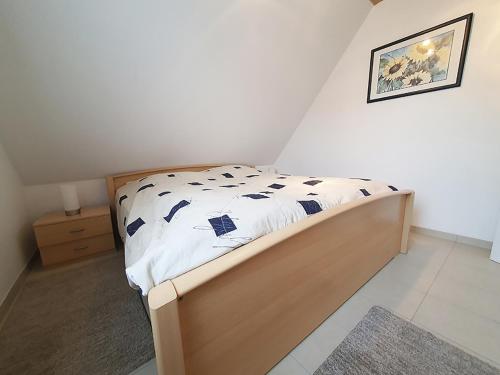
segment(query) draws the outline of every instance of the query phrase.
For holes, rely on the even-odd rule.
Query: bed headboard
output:
[[[216,167],[222,166],[228,164],[204,164],[200,165],[182,166],[160,168],[143,170],[108,176],[106,179],[109,202],[112,210],[115,210],[115,197],[117,189],[126,184],[127,182],[137,180],[141,178],[156,174],[170,172],[193,171],[201,171]]]

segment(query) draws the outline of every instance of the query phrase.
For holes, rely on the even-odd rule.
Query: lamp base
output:
[[[66,216],[72,216],[79,215],[81,213],[81,209],[80,208],[78,209],[73,210],[65,211]]]

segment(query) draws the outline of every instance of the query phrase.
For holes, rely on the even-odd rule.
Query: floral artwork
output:
[[[426,84],[441,81],[447,78],[450,56],[453,43],[454,30],[441,35],[412,44],[381,55],[379,65],[379,75],[377,87],[377,93],[382,93]]]
[[[461,85],[471,29],[473,14],[471,13],[466,15],[384,45],[371,51],[367,101],[368,103],[457,87]]]

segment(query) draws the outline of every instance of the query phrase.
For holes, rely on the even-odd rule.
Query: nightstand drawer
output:
[[[38,246],[43,247],[77,240],[109,233],[112,233],[111,219],[109,215],[95,217],[53,224],[40,226],[35,227],[35,230]]]
[[[113,233],[75,241],[62,244],[45,247],[40,249],[43,265],[49,265],[59,263],[105,251],[114,249],[114,240]]]

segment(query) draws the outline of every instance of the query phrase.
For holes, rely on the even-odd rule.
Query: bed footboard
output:
[[[374,196],[319,213],[277,232],[272,233],[176,278],[152,289],[149,298],[157,364],[159,374],[263,374],[271,368],[350,297],[400,251],[406,252],[413,200],[413,192],[406,191]]]
[[[156,358],[158,374],[185,374],[184,357],[182,343],[182,336],[180,328],[178,305],[178,295],[171,281],[167,281],[151,290],[148,300],[149,304]]]

